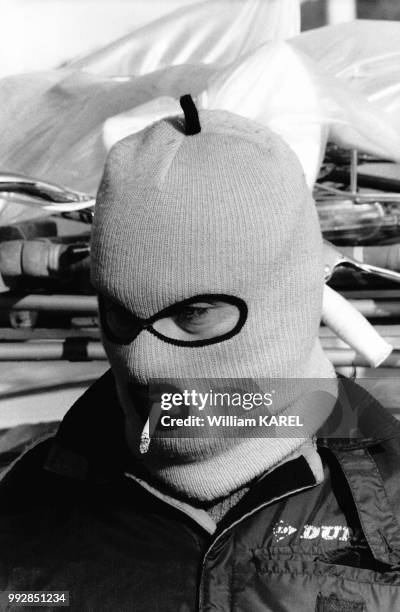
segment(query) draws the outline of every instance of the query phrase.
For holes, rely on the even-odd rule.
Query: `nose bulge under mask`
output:
[[[224,341],[199,347],[185,346],[176,346],[162,340],[144,328],[130,344],[120,345],[110,341],[103,331],[103,342],[110,362],[117,372],[123,371],[125,376],[139,384],[147,385],[152,379],[170,379],[225,378],[261,378],[274,377],[278,378],[307,376],[308,357],[312,351],[315,339],[306,334],[296,342],[288,343],[287,338],[291,331],[283,326],[277,329],[268,329],[268,324],[262,329],[249,318],[238,334]]]
[[[327,363],[318,339],[309,346],[305,343],[302,347],[303,351],[299,356],[299,346],[288,347],[285,353],[284,366],[272,357],[277,354],[273,343],[280,343],[285,340],[277,336],[269,339],[258,336],[258,342],[254,344],[251,322],[247,321],[239,334],[222,343],[200,347],[184,347],[171,345],[154,336],[145,329],[128,345],[116,345],[104,337],[104,343],[116,380],[119,397],[130,429],[135,440],[133,444],[137,449],[140,439],[140,435],[152,404],[148,402],[149,386],[166,385],[168,392],[172,389],[181,393],[186,389],[195,389],[201,386],[206,391],[211,388],[216,392],[249,392],[256,384],[257,390],[269,390],[275,379],[279,379],[278,385],[282,393],[273,410],[288,409],[301,389],[296,389],[290,396],[290,386],[284,388],[286,378],[297,379],[313,376],[315,380],[326,378],[332,385],[333,369],[331,365],[327,371]],[[161,443],[167,453],[180,445],[179,453],[185,453],[185,441],[181,435],[178,442],[167,437]],[[322,406],[315,418],[322,423],[329,414],[332,403],[328,406]],[[215,439],[207,445],[219,447],[220,441]],[[180,416],[196,415],[196,411],[186,411]],[[153,416],[153,427],[160,413]],[[193,447],[189,442],[188,449]],[[187,449],[189,461],[190,453]]]

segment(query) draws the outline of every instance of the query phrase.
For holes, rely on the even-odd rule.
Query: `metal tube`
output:
[[[96,341],[86,340],[69,339],[64,341],[49,341],[37,342],[12,343],[6,342],[0,344],[0,361],[53,361],[57,360],[74,361],[106,360],[106,355],[103,347],[101,343]],[[345,348],[331,348],[325,349],[325,353],[335,367],[346,367],[351,366],[364,367],[368,367],[364,361],[354,350]],[[400,350],[394,350],[384,363],[382,367],[389,368],[400,368]]]
[[[369,299],[351,300],[350,298],[349,302],[366,318],[381,318],[400,317],[400,300],[375,300]]]
[[[324,351],[329,360],[332,362],[335,367],[346,367],[350,366],[363,367],[371,367],[352,349],[325,349]],[[388,358],[384,362],[381,367],[386,368],[400,368],[400,350],[394,350]]]
[[[52,341],[12,342],[4,342],[0,343],[0,361],[53,361],[57,360],[76,361],[106,360],[106,355],[103,347],[100,342],[89,340],[71,338],[64,341]]]
[[[97,300],[95,296],[70,295],[30,295],[22,296],[18,294],[5,293],[0,295],[0,310],[28,310],[54,312],[79,312],[94,316],[97,316]],[[365,316],[373,318],[396,317],[400,317],[400,299],[387,300],[373,299],[349,299],[352,294],[350,291],[350,295],[345,296],[355,308]],[[398,290],[395,295],[400,297]]]
[[[358,165],[358,152],[355,148],[351,151],[350,172],[350,189],[351,193],[356,194],[358,190],[358,179],[357,175]]]
[[[341,194],[342,197],[348,197],[357,195],[361,200],[365,197],[373,197],[377,201],[381,201],[382,197],[396,199],[400,196],[400,180],[398,179],[376,176],[367,172],[357,173],[356,162],[357,164],[356,154],[353,149],[351,160],[350,170],[340,168],[332,170],[328,177],[328,180],[339,183],[349,183],[351,193],[333,188],[322,184],[317,186],[317,189],[321,189],[332,193]],[[371,194],[358,192],[359,187],[385,192]]]
[[[100,340],[100,329],[96,326],[86,326],[82,325],[81,327],[61,328],[51,328],[35,327],[31,328],[21,327],[17,328],[7,327],[0,327],[0,347],[2,342],[40,341],[63,340],[70,338],[76,338],[88,340]]]
[[[93,315],[97,315],[97,300],[95,296],[69,295],[25,295],[9,293],[4,293],[0,295],[0,310],[30,310],[41,311],[64,312],[78,312]]]
[[[25,201],[27,205],[37,205],[37,200],[41,201],[41,206],[46,209],[45,201],[50,203],[50,210],[68,211],[79,210],[86,207],[94,206],[95,202],[95,198],[87,194],[70,190],[56,184],[47,182],[28,176],[20,174],[11,174],[0,172],[0,192],[15,193],[19,193],[25,196],[29,196],[34,199]]]
[[[391,290],[382,289],[376,290],[378,289],[363,289],[361,290],[345,290],[340,293],[347,299],[360,300],[369,299],[384,300],[388,299],[393,300],[393,299],[400,300],[400,289],[389,289]]]

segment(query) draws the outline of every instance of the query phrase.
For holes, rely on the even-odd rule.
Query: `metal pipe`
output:
[[[94,316],[98,313],[96,296],[70,295],[25,295],[9,293],[0,294],[0,311],[14,311],[12,310],[59,312],[79,312]],[[375,299],[348,299],[354,294],[350,291],[350,295],[344,295],[356,309],[366,317],[375,318],[400,317],[400,299],[385,300]],[[400,297],[400,293],[396,290],[395,295]]]
[[[20,343],[0,343],[0,361],[54,361],[58,360],[73,361],[107,360],[106,355],[103,347],[101,343],[96,341],[80,339],[69,339],[64,341],[36,341]],[[358,356],[354,350],[346,348],[330,348],[325,350],[325,353],[335,367],[347,367],[351,366],[362,367],[368,367],[364,360]],[[394,350],[391,355],[387,358],[382,367],[389,368],[400,368],[400,350]]]
[[[10,293],[4,293],[0,295],[0,310],[29,310],[55,312],[78,312],[93,315],[97,315],[97,300],[95,296],[72,295],[25,295]]]
[[[318,204],[328,201],[334,203],[349,200],[358,204],[363,203],[372,203],[376,202],[383,203],[387,202],[390,203],[400,201],[400,192],[377,192],[373,193],[359,192],[354,193],[335,188],[328,185],[320,184],[316,184],[314,194]],[[343,173],[347,172],[336,170],[334,176],[329,175],[329,178],[339,180],[349,176]],[[358,186],[364,187],[364,175],[358,175]],[[344,174],[337,174],[340,172]]]
[[[352,194],[357,194],[358,190],[358,178],[357,174],[358,166],[358,152],[356,148],[351,151],[350,170],[350,190]]]
[[[361,300],[348,300],[365,318],[383,318],[400,317],[400,300],[377,300],[367,299]]]
[[[53,277],[59,277],[64,278],[78,270],[89,270],[89,245],[85,242],[76,242],[70,244],[56,243],[49,240],[38,239],[34,240],[8,240],[0,243],[0,273],[5,279],[25,276],[44,278]]]
[[[62,341],[42,341],[20,342],[0,342],[0,361],[54,361],[58,360],[75,361],[107,360],[103,345],[97,341],[72,338]]]
[[[20,342],[25,341],[64,340],[68,338],[80,338],[96,340],[100,340],[100,331],[98,326],[90,325],[86,326],[82,324],[80,327],[62,328],[46,328],[40,327],[26,328],[22,327],[18,328],[0,327],[0,342]]]
[[[354,152],[352,152],[351,164],[350,169],[338,168],[334,169],[328,176],[329,181],[340,183],[348,183],[350,187],[350,193],[345,191],[341,191],[342,196],[358,196],[362,198],[365,196],[375,197],[377,201],[381,201],[381,196],[399,197],[400,189],[400,180],[398,179],[384,177],[357,171],[357,168],[354,169]],[[366,194],[357,192],[360,187],[373,190],[387,192],[385,193]]]
[[[363,358],[362,358],[352,349],[343,348],[343,349],[338,348],[336,349],[325,349],[324,351],[329,360],[332,362],[335,367],[346,367],[350,366],[361,367],[370,367]],[[400,368],[400,350],[394,350],[388,358],[382,363],[381,367],[386,368]]]
[[[400,300],[400,289],[389,289],[391,290],[383,289],[363,289],[359,290],[344,290],[340,293],[347,299],[359,300],[370,299],[382,300],[391,299],[389,300],[396,299]]]
[[[95,316],[97,313],[97,301],[95,296],[61,295],[30,295],[22,297],[15,295],[4,294],[0,296],[0,310],[26,310],[47,311],[56,312],[60,311],[67,312],[82,312]],[[396,299],[392,300],[366,299],[349,299],[350,303],[362,314],[367,317],[379,318],[400,316],[400,300]]]
[[[341,246],[338,250],[346,256],[350,256],[351,258],[364,263],[396,271],[400,271],[400,243],[395,244],[374,246],[364,246],[360,245],[348,246]]]
[[[323,255],[325,264],[325,281],[329,281],[337,269],[342,268],[349,268],[358,271],[374,274],[382,278],[399,283],[400,281],[400,273],[394,270],[374,265],[358,260],[354,259],[343,252],[325,239],[324,244],[324,251]]]
[[[8,173],[0,172],[0,192],[15,193],[21,194],[33,200],[26,200],[26,204],[37,206],[39,201],[42,208],[61,212],[78,210],[95,205],[95,198],[87,194],[67,189],[59,185],[41,180],[37,178],[15,173]],[[50,204],[47,207],[46,202]]]

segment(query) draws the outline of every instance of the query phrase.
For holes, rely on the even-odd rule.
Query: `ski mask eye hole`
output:
[[[99,307],[101,324],[104,331],[108,338],[114,342],[124,344],[132,341],[142,329],[142,321],[121,305],[102,296],[99,296]]]
[[[197,346],[218,342],[231,336],[238,332],[243,325],[247,315],[247,307],[243,301],[232,296],[198,296],[177,304],[160,314],[151,326],[151,331],[159,337],[176,344]]]
[[[136,316],[130,311],[107,297],[99,295],[99,311],[102,330],[108,339],[117,344],[130,344],[144,329],[166,342],[181,346],[200,346],[216,343],[227,339],[238,333],[245,323],[247,316],[247,304],[241,299],[233,296],[216,294],[195,296],[166,308],[147,319],[142,319]]]

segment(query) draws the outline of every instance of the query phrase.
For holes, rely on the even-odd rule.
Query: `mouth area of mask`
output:
[[[125,414],[125,429],[128,445],[132,453],[151,477],[184,498],[206,500],[225,495],[275,465],[312,438],[329,416],[336,401],[336,378],[330,378],[315,380],[239,379],[183,379],[153,380],[149,385],[142,385],[121,376],[116,378],[119,398]],[[147,454],[140,454],[141,432],[150,414],[150,443]],[[253,420],[258,425],[239,425]],[[286,418],[286,426],[276,425]],[[161,419],[166,419],[166,425],[161,426]],[[267,421],[276,420],[273,426]],[[263,425],[259,424],[259,419],[263,419]]]
[[[119,376],[116,383],[126,418],[127,435],[131,448],[137,457],[141,442],[139,435],[145,429],[150,442],[148,456],[140,458],[148,464],[156,465],[158,460],[174,463],[199,461],[203,457],[241,443],[243,439],[263,438],[267,439],[310,438],[329,415],[336,398],[336,382],[333,378],[321,379],[174,379],[154,379],[146,386]]]

